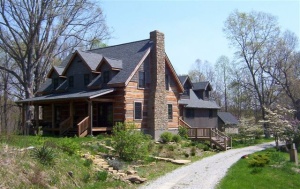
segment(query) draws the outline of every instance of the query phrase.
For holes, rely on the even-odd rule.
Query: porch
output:
[[[205,140],[210,141],[211,145],[213,144],[217,146],[221,149],[225,151],[232,148],[232,138],[220,131],[216,128],[198,128],[192,127],[188,124],[181,118],[179,118],[179,125],[180,125],[186,128],[188,133],[187,134],[189,139],[196,140]]]
[[[72,137],[74,136],[83,137],[89,135],[91,135],[95,132],[106,132],[111,131],[114,123],[113,106],[113,102],[109,102],[106,100],[105,102],[97,100],[98,101],[80,101],[58,102],[54,102],[50,104],[35,104],[35,119],[31,121],[31,133],[37,133],[39,130],[43,132],[43,134],[47,134],[63,136],[68,136]]]

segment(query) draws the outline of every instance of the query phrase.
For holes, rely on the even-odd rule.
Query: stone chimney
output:
[[[148,126],[150,130],[150,134],[154,137],[155,140],[158,140],[161,134],[162,133],[168,130],[167,107],[166,91],[165,82],[165,55],[164,38],[164,34],[156,30],[151,32],[150,33],[150,40],[154,43],[150,55],[150,73],[151,77],[150,92],[148,104]]]

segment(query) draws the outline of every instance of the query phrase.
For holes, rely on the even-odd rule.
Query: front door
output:
[[[99,103],[98,106],[98,126],[103,127],[112,127],[113,125],[113,106],[112,102],[108,102],[106,103]]]

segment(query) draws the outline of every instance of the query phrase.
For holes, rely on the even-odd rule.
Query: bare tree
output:
[[[237,49],[236,55],[243,63],[247,69],[250,76],[249,81],[249,85],[252,86],[253,90],[258,101],[262,119],[265,119],[265,112],[263,107],[268,105],[274,101],[274,96],[270,93],[269,95],[265,95],[271,89],[270,85],[274,85],[275,84],[273,80],[265,76],[265,72],[263,71],[262,66],[264,66],[266,57],[265,58],[265,53],[267,49],[273,42],[277,38],[280,33],[278,25],[277,20],[274,16],[261,12],[254,12],[246,13],[234,11],[227,19],[223,30],[231,43],[231,45]],[[265,133],[266,137],[269,134]]]
[[[19,89],[23,91],[23,95],[18,98],[29,98],[33,97],[35,92],[40,86],[51,64],[58,55],[65,52],[71,52],[75,47],[87,45],[96,38],[103,40],[109,36],[108,30],[105,23],[105,18],[100,7],[91,1],[87,0],[63,0],[59,1],[47,0],[40,1],[36,0],[29,0],[25,1],[19,0],[0,0],[0,48],[12,58],[17,65],[17,69],[13,70],[0,65],[0,69],[5,71],[12,75],[20,84]],[[30,119],[31,115],[31,111],[27,109],[26,120]]]

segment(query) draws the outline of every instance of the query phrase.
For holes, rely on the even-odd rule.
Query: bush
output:
[[[253,159],[252,157],[249,161],[248,160],[249,166],[254,167],[263,167],[270,162],[270,160],[268,156],[264,154],[259,154],[257,155],[253,155]]]
[[[44,144],[41,148],[37,148],[33,149],[32,154],[31,152],[31,157],[34,159],[38,160],[41,164],[46,165],[53,166],[55,163],[55,154],[52,148],[49,147],[45,145]]]
[[[160,137],[163,143],[167,143],[172,141],[173,135],[173,134],[169,132],[165,132],[161,134]]]
[[[204,151],[208,151],[209,150],[209,146],[207,144],[201,143],[199,143],[196,145],[198,149],[202,149]]]
[[[98,171],[96,174],[96,179],[99,181],[106,181],[106,180],[108,176],[108,172],[106,171]]]
[[[174,151],[175,150],[175,146],[171,145],[167,145],[169,146],[167,147],[169,151]]]
[[[93,161],[90,159],[86,159],[84,162],[84,166],[89,167],[93,164]]]
[[[142,133],[142,132],[135,130],[135,126],[132,122],[132,124],[128,123],[127,124],[117,123],[117,125],[113,127],[113,136],[112,138],[114,142],[112,144],[115,150],[118,154],[120,158],[126,161],[133,161],[146,158],[148,155],[150,138]]]
[[[184,126],[179,126],[178,131],[179,136],[181,136],[183,138],[187,139],[188,137],[188,132],[187,128],[183,127]]]
[[[181,140],[181,136],[179,135],[173,135],[172,140],[173,141],[177,143],[179,143]]]
[[[191,153],[190,151],[191,156],[195,156],[196,154],[196,149],[197,148],[193,147],[191,149]]]

